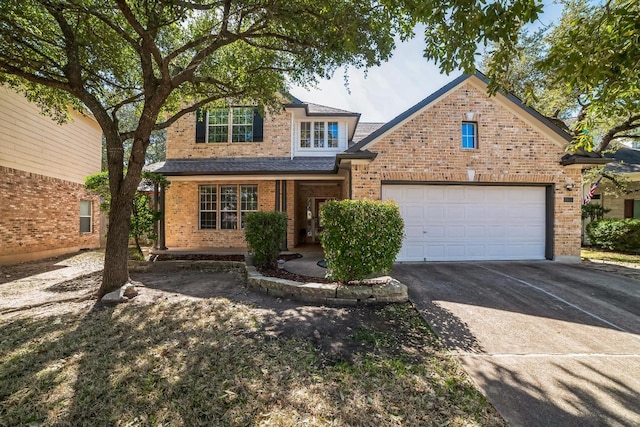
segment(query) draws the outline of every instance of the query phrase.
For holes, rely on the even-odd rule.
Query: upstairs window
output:
[[[233,107],[231,108],[219,108],[206,111],[198,110],[196,114],[196,143],[235,143],[258,142],[263,140],[263,120],[255,107]]]
[[[300,145],[303,148],[311,148],[311,143],[312,139],[311,134],[311,122],[301,122]]]
[[[477,148],[477,123],[473,122],[462,122],[462,148],[469,149],[473,149]]]
[[[304,121],[300,123],[300,135],[299,148],[307,149],[310,148],[316,149],[331,148],[339,148],[340,143],[339,136],[339,123],[335,121],[327,122]]]
[[[327,140],[328,144],[327,144],[329,148],[338,148],[339,144],[338,135],[339,135],[338,130],[338,122],[328,122],[327,125]]]

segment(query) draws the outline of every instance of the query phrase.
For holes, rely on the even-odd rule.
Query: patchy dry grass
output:
[[[374,326],[362,326],[352,332],[354,349],[348,358],[337,358],[322,351],[311,339],[279,337],[267,334],[264,327],[268,314],[249,305],[220,298],[198,301],[163,302],[145,305],[128,304],[92,309],[88,306],[65,313],[35,315],[28,313],[16,318],[0,320],[2,339],[0,343],[0,425],[167,426],[295,426],[359,426],[448,425],[454,426],[503,425],[503,421],[473,386],[455,361],[440,350],[431,330],[408,304],[372,309],[390,327],[380,331]]]
[[[591,260],[602,261],[616,263],[628,266],[636,266],[640,267],[640,255],[636,254],[629,254],[617,252],[606,251],[595,249],[587,249],[583,248],[581,251],[581,258]]]

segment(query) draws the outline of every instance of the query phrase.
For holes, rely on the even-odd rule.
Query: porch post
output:
[[[156,181],[154,184],[153,208],[153,212],[159,212],[159,197],[158,193],[159,189],[159,185]],[[154,222],[154,233],[156,237],[154,244],[154,249],[158,250],[159,246],[159,223],[161,220],[161,218]]]
[[[165,238],[165,189],[164,185],[159,186],[161,190],[160,199],[160,209],[159,211],[161,215],[160,219],[159,230],[159,245],[158,250],[167,250]]]
[[[287,182],[286,180],[282,180],[282,210],[286,215],[287,213]],[[285,233],[283,245],[283,250],[288,251],[287,241],[288,227],[288,223],[289,219],[287,217],[287,230]]]

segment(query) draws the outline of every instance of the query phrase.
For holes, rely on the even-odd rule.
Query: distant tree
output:
[[[145,154],[145,165],[147,165],[166,160],[166,129],[162,130],[155,130],[151,132],[148,146]],[[127,105],[122,107],[118,114],[119,125],[122,132],[133,128],[139,119],[138,114],[133,105]],[[125,165],[131,154],[133,143],[133,139],[129,139],[123,142],[124,150],[124,157]],[[108,171],[106,148],[106,138],[102,137],[102,171]]]
[[[485,59],[483,66],[493,79],[492,90],[503,88],[515,94],[544,114],[553,119],[576,118],[570,125],[574,138],[571,148],[597,152],[605,151],[614,141],[640,141],[640,29],[639,21],[640,3],[636,0],[611,0],[604,3],[584,0],[569,0],[564,2],[564,9],[561,19],[557,24],[534,33],[525,33],[513,51],[506,51],[499,42]]]
[[[69,105],[90,111],[101,126],[105,139],[111,201],[109,217],[110,224],[100,296],[121,286],[128,281],[127,252],[132,206],[153,131],[165,130],[182,117],[202,107],[225,106],[229,101],[253,103],[257,99],[266,107],[279,108],[277,93],[286,89],[288,83],[310,85],[319,77],[330,77],[339,66],[370,67],[390,58],[396,35],[402,40],[410,36],[415,25],[421,22],[426,25],[427,57],[437,60],[445,72],[461,66],[469,71],[473,66],[477,43],[505,40],[505,46],[514,45],[520,26],[535,19],[542,6],[535,0],[510,0],[486,3],[469,0],[234,0],[3,0],[0,4],[0,81],[22,91],[46,112],[64,121]],[[132,107],[136,112],[136,119],[128,129],[121,127],[121,110]],[[127,155],[126,144],[130,139],[131,149]]]

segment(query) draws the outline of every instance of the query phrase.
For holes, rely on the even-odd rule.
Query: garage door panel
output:
[[[472,186],[464,185],[382,185],[383,198],[392,198],[399,204],[405,223],[405,237],[398,261],[493,260],[545,259],[546,213],[545,187]]]
[[[426,225],[424,228],[425,234],[424,238],[432,239],[437,238],[443,238],[447,237],[445,226],[441,225]]]

